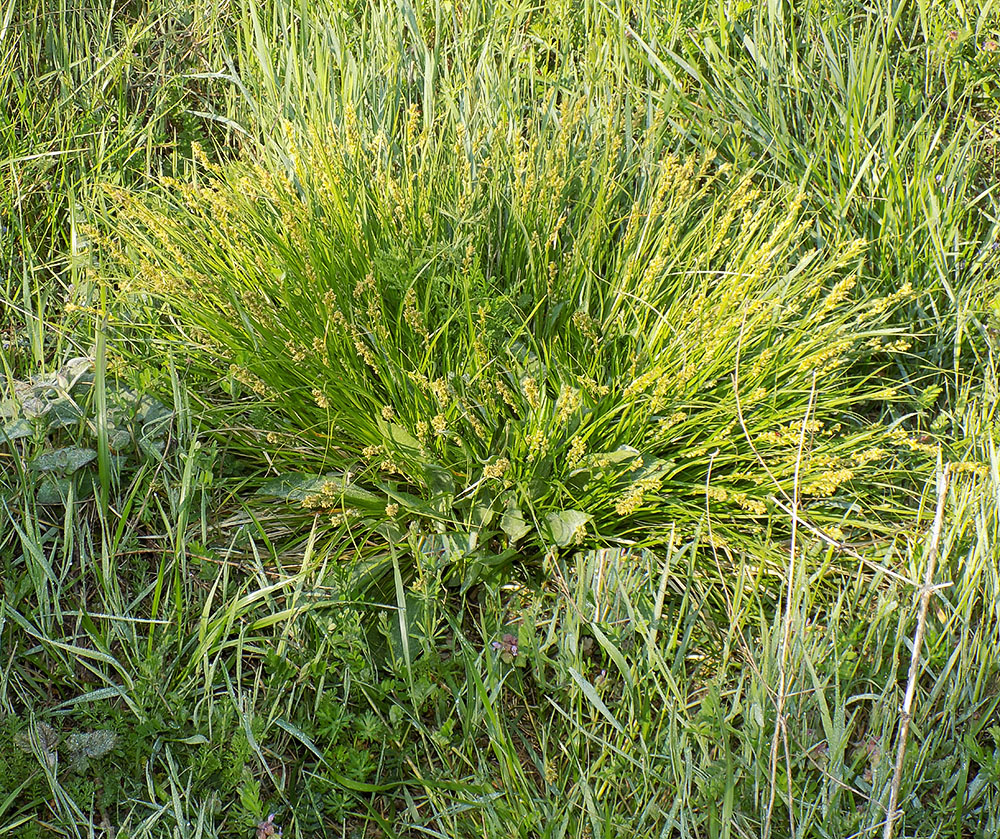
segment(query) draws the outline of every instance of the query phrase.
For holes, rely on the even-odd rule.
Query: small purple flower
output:
[[[277,813],[271,813],[266,820],[259,823],[256,828],[257,834],[257,839],[268,839],[275,836],[280,837],[282,833],[281,827],[274,824],[274,818]]]
[[[518,646],[516,636],[507,633],[502,636],[501,640],[491,642],[491,646],[493,650],[499,652],[501,658],[504,662],[509,663],[518,656]]]

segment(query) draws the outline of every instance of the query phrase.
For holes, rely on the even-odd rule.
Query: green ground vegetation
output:
[[[1000,301],[997,211],[1000,6],[991,1],[719,0],[372,0],[0,0],[0,837],[293,837],[860,837],[893,836],[984,838],[1000,831],[1000,471],[995,414]]]

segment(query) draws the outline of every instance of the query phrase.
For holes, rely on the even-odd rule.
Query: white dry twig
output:
[[[926,629],[926,622],[930,599],[934,592],[941,587],[933,584],[944,519],[944,511],[951,468],[949,463],[938,475],[936,511],[931,533],[931,538],[925,569],[924,584],[920,590],[921,594],[917,625],[914,636],[908,678],[901,713],[896,762],[890,793],[887,815],[884,825],[883,839],[892,839],[896,819],[899,813],[897,806],[902,777],[909,726],[912,714],[912,707],[920,666],[921,649]]]
[[[789,816],[791,835],[795,835],[794,812],[792,805],[792,789],[791,762],[784,708],[788,693],[788,656],[791,639],[791,628],[795,578],[798,516],[792,516],[791,538],[782,639],[779,662],[779,685],[776,698],[776,718],[770,756],[770,788],[763,835],[766,839],[770,836],[773,808],[777,784],[776,780],[779,743],[783,743],[784,747],[789,801]],[[800,476],[803,454],[810,415],[814,407],[816,396],[816,374],[814,370],[809,400],[802,423],[798,448],[794,470],[792,510],[798,511],[800,497]]]

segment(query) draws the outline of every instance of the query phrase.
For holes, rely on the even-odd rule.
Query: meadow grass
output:
[[[1000,825],[997,542],[1000,467],[995,440],[995,124],[1000,15],[994,4],[706,3],[287,2],[70,4],[9,0],[0,5],[0,368],[0,835],[25,836],[442,836],[993,836]],[[930,556],[937,566],[913,683],[907,677]],[[911,714],[901,756],[901,705],[911,692]]]

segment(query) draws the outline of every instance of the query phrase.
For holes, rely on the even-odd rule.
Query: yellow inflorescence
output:
[[[571,444],[567,459],[567,463],[570,469],[575,468],[582,460],[586,451],[586,443],[582,436],[575,436]]]
[[[643,478],[632,484],[617,500],[615,504],[615,510],[618,515],[624,517],[632,514],[642,505],[646,493],[654,491],[660,487],[660,480],[656,478]]]
[[[510,466],[510,462],[507,458],[503,457],[491,464],[487,464],[483,470],[483,478],[490,480],[500,479],[506,473]]]
[[[548,439],[545,433],[541,429],[536,429],[527,436],[527,441],[529,449],[528,454],[528,461],[532,463],[539,455],[543,456],[547,453],[548,447]]]
[[[529,406],[533,410],[537,410],[541,404],[541,395],[536,380],[532,377],[525,377],[521,382],[522,392]]]
[[[557,401],[557,413],[556,420],[559,425],[564,425],[576,412],[582,403],[580,391],[565,384],[561,389],[559,397]]]

